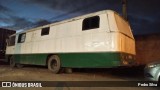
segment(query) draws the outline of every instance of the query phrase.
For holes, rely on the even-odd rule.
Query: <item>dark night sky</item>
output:
[[[21,30],[33,27],[35,27],[50,23],[59,20],[61,20],[81,15],[88,13],[102,10],[109,9],[113,10],[121,14],[122,10],[121,12],[122,7],[121,0],[0,0],[0,27],[3,28],[11,29],[16,30]],[[135,35],[147,34],[156,33],[160,33],[160,0],[128,0],[128,18],[131,25],[131,27]]]

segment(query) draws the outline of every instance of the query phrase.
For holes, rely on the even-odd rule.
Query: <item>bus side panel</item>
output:
[[[63,67],[84,68],[108,68],[118,66],[122,65],[121,64],[120,53],[118,52],[101,52],[97,53],[70,53],[58,54],[59,58],[60,56],[62,67]]]
[[[17,55],[13,55],[14,59],[16,63],[24,64],[28,64],[39,65],[46,65],[46,61],[48,54],[15,54]]]

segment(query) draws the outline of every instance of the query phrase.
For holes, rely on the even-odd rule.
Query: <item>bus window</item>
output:
[[[50,27],[44,27],[46,28],[42,28],[41,32],[41,36],[45,35],[49,35],[49,33]]]
[[[15,44],[15,36],[11,36],[13,37],[10,37],[8,42],[8,46],[14,46]]]
[[[25,41],[26,35],[25,33],[21,33],[23,34],[19,34],[18,39],[18,43],[23,43]]]
[[[90,17],[83,20],[82,29],[83,31],[86,30],[92,29],[99,28],[100,17],[98,16],[93,16],[95,17]]]

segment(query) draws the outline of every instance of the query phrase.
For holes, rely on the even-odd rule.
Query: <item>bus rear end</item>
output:
[[[111,12],[110,14],[109,12],[108,19],[110,26],[110,30],[113,34],[114,39],[115,37],[116,45],[116,50],[114,51],[120,52],[120,56],[121,64],[120,66],[125,66],[134,65],[136,61],[135,60],[136,51],[135,50],[135,42],[130,26],[128,22],[126,21],[120,16],[115,12]]]

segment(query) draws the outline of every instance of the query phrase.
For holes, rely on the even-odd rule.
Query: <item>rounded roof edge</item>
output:
[[[116,11],[112,10],[101,10],[103,11],[99,11],[86,14],[75,17],[68,19],[56,22],[54,22],[50,24],[44,25],[37,27],[26,30],[25,30],[21,32],[19,32],[15,34],[11,35],[12,36],[23,33],[32,31],[46,27],[52,26],[64,23],[76,20],[89,17],[96,15],[98,15],[104,13],[110,12],[114,12],[119,15]]]

